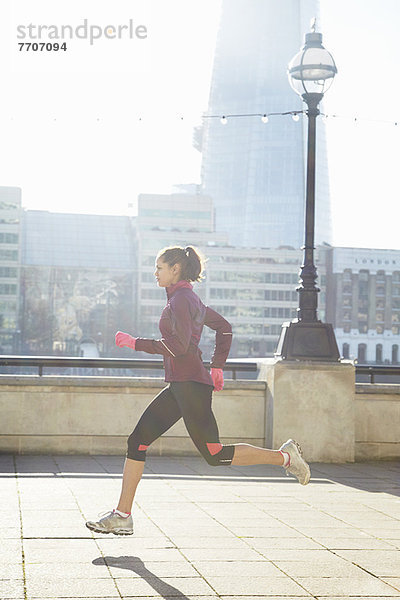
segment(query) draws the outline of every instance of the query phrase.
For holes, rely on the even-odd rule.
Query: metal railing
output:
[[[95,358],[73,357],[34,356],[0,355],[0,366],[11,366],[23,368],[28,367],[36,367],[38,370],[38,375],[43,377],[43,368],[72,368],[95,369],[103,369],[114,373],[116,369],[131,370],[154,369],[163,369],[163,360],[157,360],[138,359],[122,358]],[[257,371],[257,363],[253,362],[227,361],[224,367],[224,371],[232,371],[232,379],[236,380],[236,376],[237,372],[253,372]],[[210,367],[210,362],[203,362],[206,368]]]
[[[377,383],[376,378],[377,376],[386,381],[383,382],[390,383],[389,378],[396,376],[400,378],[400,365],[365,365],[355,364],[356,372],[356,376],[361,375],[366,375],[370,377],[368,383]]]
[[[104,376],[111,372],[114,376],[116,370],[132,371],[136,370],[163,370],[163,361],[158,359],[153,360],[143,359],[117,358],[95,358],[73,357],[36,356],[0,355],[0,367],[37,368],[38,375],[42,377],[44,368],[52,369],[56,368],[98,369],[104,370]],[[376,376],[388,383],[393,376],[398,377],[400,383],[400,365],[365,365],[355,364],[356,376],[369,376],[369,383],[376,383]],[[251,362],[235,360],[228,360],[224,367],[224,371],[232,371],[232,379],[236,380],[238,372],[256,372],[258,368],[257,361]],[[206,368],[210,368],[210,362],[203,362]],[[94,375],[101,375],[97,371]]]

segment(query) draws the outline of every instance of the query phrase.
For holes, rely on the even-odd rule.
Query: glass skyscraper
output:
[[[255,247],[303,246],[304,240],[305,177],[307,133],[307,117],[302,115],[297,123],[290,116],[270,116],[268,123],[263,123],[260,117],[245,116],[228,119],[225,125],[217,118],[205,118],[202,139],[202,184],[204,193],[212,197],[215,205],[217,230],[229,232],[231,244]],[[207,115],[219,115],[261,113],[279,113],[307,108],[289,86],[286,71],[289,61],[304,43],[304,34],[310,30],[311,18],[318,16],[318,0],[224,0],[215,54]],[[319,116],[317,127],[316,243],[331,242],[331,220],[324,122]]]

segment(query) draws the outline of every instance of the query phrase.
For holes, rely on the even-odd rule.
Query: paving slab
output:
[[[16,580],[18,579],[23,580],[23,570],[21,562],[21,556],[19,556],[19,560],[13,563],[3,562],[0,565],[0,580]],[[4,556],[4,562],[8,559]]]
[[[325,537],[318,537],[318,543],[331,550],[381,550],[386,549],[388,550],[393,549],[393,544],[383,540],[374,538],[355,538]]]
[[[150,577],[199,577],[200,573],[194,566],[187,561],[173,561],[169,562],[165,561],[154,562],[150,561],[143,562],[138,556],[112,556],[106,555],[104,558],[107,566],[112,576],[116,579],[137,577],[141,577],[145,576]]]
[[[15,599],[21,599],[21,600],[25,598],[24,591],[24,580],[0,580],[0,597],[2,600]]]
[[[344,595],[346,596],[340,595],[342,596],[319,596],[314,598],[317,600],[387,600],[386,598],[382,598],[382,596],[352,596]]]
[[[238,596],[251,594],[259,596],[259,595],[274,596],[280,595],[292,598],[307,595],[307,591],[297,583],[287,577],[244,577],[208,576],[207,580],[215,591],[221,595],[225,595]]]
[[[340,558],[327,549],[315,550],[299,549],[295,550],[278,548],[266,548],[264,549],[259,549],[259,553],[267,559],[274,562],[281,561],[290,561],[299,562],[310,561],[326,562],[340,560]]]
[[[285,577],[286,575],[279,567],[270,562],[263,560],[257,561],[197,561],[192,563],[196,570],[205,577],[212,576],[220,576],[221,574],[232,577],[251,577],[255,576],[260,577]]]
[[[208,548],[221,549],[247,549],[246,540],[227,534],[227,535],[223,537],[202,537],[188,536],[184,537],[177,535],[178,536],[171,535],[170,538],[176,546],[182,549],[194,548],[199,549],[203,548],[208,549]]]
[[[239,549],[235,548],[231,549],[221,548],[190,548],[182,549],[182,552],[189,562],[205,560],[209,561],[219,561],[227,560],[236,561],[256,561],[260,560],[260,554],[248,547],[243,549]]]
[[[121,554],[126,554],[127,550],[131,553],[137,553],[142,551],[145,549],[166,549],[177,548],[177,546],[170,538],[165,536],[151,537],[138,537],[135,535],[129,536],[129,538],[125,537],[110,535],[106,536],[98,533],[94,533],[93,537],[97,545],[104,553]]]
[[[174,548],[161,549],[157,548],[145,548],[134,551],[134,548],[128,545],[125,550],[125,554],[120,557],[123,562],[124,558],[128,561],[134,560],[148,562],[146,561],[159,562],[186,562],[186,559],[178,549]],[[99,543],[99,547],[102,551],[101,555],[104,555],[107,561],[107,556],[111,556],[113,560],[116,557],[107,549],[107,545]]]
[[[386,583],[370,576],[366,578],[346,578],[342,577],[318,578],[296,578],[296,582],[305,588],[308,592],[314,596],[325,596],[333,593],[338,596],[346,597],[350,597],[358,595],[379,596],[385,598],[396,597],[400,597],[400,591],[395,589]]]
[[[274,549],[276,548],[283,549],[287,548],[293,550],[313,549],[317,550],[322,548],[322,546],[309,538],[304,537],[300,538],[242,538],[247,541],[248,545],[257,550]]]
[[[340,561],[323,562],[321,561],[311,562],[295,562],[277,561],[273,563],[283,572],[289,576],[297,580],[297,578],[319,577],[328,578],[334,577],[347,578],[359,578],[363,579],[367,575],[364,570],[355,565],[351,564],[344,560]]]
[[[246,595],[239,595],[241,596],[236,595],[232,596],[233,595],[227,596],[223,595],[217,597],[223,600],[284,600],[292,600],[292,596],[284,595],[279,595],[273,594],[263,595],[257,594],[256,596],[254,595],[250,596]],[[310,600],[311,596],[310,595],[304,596],[298,596],[294,596],[295,600]],[[341,600],[344,600],[342,596]],[[326,600],[325,598],[322,600]],[[373,600],[377,600],[376,598]]]
[[[137,597],[146,596],[174,597],[183,598],[186,594],[199,595],[205,595],[212,594],[213,590],[207,582],[200,577],[193,578],[187,577],[162,577],[164,578],[142,576],[142,578],[128,579],[115,579],[118,589],[123,597],[130,596]]]
[[[115,595],[118,590],[115,585],[115,581],[110,578],[92,579],[94,578],[84,579],[72,579],[68,577],[60,577],[56,578],[28,578],[26,584],[28,598],[45,598],[66,597],[85,598],[88,596],[96,596],[100,598],[104,598]]]
[[[95,579],[110,578],[110,570],[102,557],[100,564],[100,560],[96,565],[89,561],[75,563],[69,562],[64,562],[61,569],[55,568],[54,563],[25,563],[25,575],[27,580],[39,580],[41,577],[43,580],[60,579]]]

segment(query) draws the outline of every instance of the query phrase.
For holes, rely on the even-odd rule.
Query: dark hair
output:
[[[168,264],[171,267],[178,263],[181,265],[181,279],[193,282],[202,280],[206,260],[202,255],[199,250],[192,246],[188,246],[185,248],[178,246],[173,247],[166,247],[159,251],[157,258]]]

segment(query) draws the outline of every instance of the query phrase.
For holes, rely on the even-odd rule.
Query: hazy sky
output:
[[[23,205],[28,208],[70,212],[129,213],[128,204],[134,204],[138,193],[170,193],[173,183],[200,182],[200,155],[192,146],[192,132],[207,107],[212,62],[221,4],[221,0],[116,0],[112,2],[97,0],[3,0],[0,9],[0,44],[2,92],[0,99],[0,135],[1,185],[19,185],[23,191]],[[325,45],[334,55],[339,72],[326,97],[325,110],[342,118],[327,118],[328,143],[334,222],[335,245],[400,248],[398,167],[400,155],[400,119],[400,84],[398,73],[400,1],[393,0],[321,0],[321,24]],[[17,26],[32,24],[81,26],[85,18],[88,25],[117,27],[132,22],[132,26],[145,25],[148,29],[148,39],[100,39],[92,43],[83,39],[68,40],[66,52],[19,52],[17,35]]]

